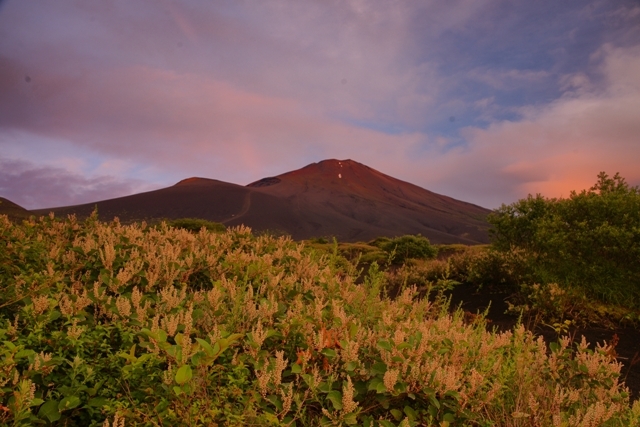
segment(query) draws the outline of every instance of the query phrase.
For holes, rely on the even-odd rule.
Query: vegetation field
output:
[[[459,310],[451,312],[442,292],[464,274],[477,282],[505,260],[484,250],[476,257],[452,247],[450,260],[411,260],[382,271],[377,261],[392,264],[400,246],[377,242],[367,253],[379,252],[364,264],[341,255],[337,244],[330,250],[269,235],[256,236],[243,226],[222,232],[203,229],[196,231],[163,225],[104,223],[94,217],[82,222],[45,217],[16,224],[0,216],[0,421],[3,425],[126,426],[270,425],[277,426],[355,425],[370,426],[640,426],[640,402],[631,402],[611,346],[603,344],[591,351],[584,340],[573,343],[567,336],[549,344],[520,325],[501,333],[487,328],[482,315],[470,318]],[[497,279],[504,280],[506,270],[498,268]],[[405,239],[408,248],[420,240]],[[420,255],[432,259],[433,251]]]

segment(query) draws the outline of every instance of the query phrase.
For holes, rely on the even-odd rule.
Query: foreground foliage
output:
[[[402,287],[396,299],[381,297],[386,278],[373,262],[361,286],[354,284],[359,271],[335,253],[320,256],[285,237],[255,236],[242,227],[215,234],[204,229],[197,233],[165,226],[105,224],[93,217],[82,223],[45,218],[16,225],[0,218],[0,422],[9,425],[121,426],[125,425],[197,425],[534,426],[640,426],[640,403],[630,407],[627,390],[619,381],[619,367],[606,344],[591,352],[584,341],[574,346],[567,338],[549,346],[519,325],[513,332],[488,333],[481,316],[468,325],[459,311],[450,315],[445,300],[420,298],[415,287]]]
[[[640,310],[640,189],[630,186],[617,174],[612,178],[603,172],[598,177],[598,182],[587,191],[572,192],[567,199],[546,198],[540,195],[530,196],[511,205],[504,205],[488,217],[493,226],[493,247],[503,253],[517,251],[527,269],[525,280],[532,284],[546,285],[555,284],[570,294],[577,287],[579,293],[606,303],[611,303],[633,309]]]
[[[226,231],[226,226],[223,224],[197,218],[181,218],[177,219],[166,221],[168,226],[174,228],[180,228],[185,229],[192,232],[199,232],[203,228],[209,231],[216,232],[222,232]]]

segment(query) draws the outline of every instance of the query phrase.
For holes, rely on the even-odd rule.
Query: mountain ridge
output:
[[[167,188],[80,205],[34,210],[35,214],[46,214],[51,211],[58,215],[76,214],[80,218],[88,216],[96,206],[101,219],[110,220],[117,216],[124,222],[159,219],[200,218],[223,223],[228,226],[244,224],[258,231],[271,231],[289,233],[295,240],[333,236],[342,241],[365,241],[382,236],[392,237],[405,234],[422,234],[436,243],[458,243],[475,244],[488,242],[488,225],[485,219],[490,210],[424,189],[416,185],[392,177],[353,160],[327,159],[280,175],[263,178],[244,186],[208,178],[194,177],[186,178]]]

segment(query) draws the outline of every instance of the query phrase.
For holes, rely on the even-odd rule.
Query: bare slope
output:
[[[257,209],[267,218],[273,219],[277,223],[291,219],[287,217],[289,210],[284,208],[282,201],[276,197],[260,193],[256,194],[251,188],[216,180],[201,178],[188,178],[171,187],[124,197],[106,200],[88,204],[40,210],[35,212],[42,213],[53,211],[58,215],[75,214],[82,218],[88,216],[97,207],[100,219],[109,220],[117,217],[122,221],[146,220],[188,218],[200,218],[232,225],[243,223],[242,218]]]
[[[32,213],[26,209],[7,199],[0,196],[0,215],[7,215],[10,219],[14,220],[27,219]]]
[[[309,165],[301,169],[255,182],[248,185],[263,193],[283,197],[290,200],[296,214],[303,219],[299,233],[305,235],[335,235],[346,241],[355,240],[368,240],[382,235],[389,236],[420,233],[430,238],[433,242],[450,243],[455,242],[474,243],[487,241],[487,225],[485,218],[490,211],[481,207],[434,193],[404,181],[398,180],[352,160],[335,160],[331,159]]]
[[[258,231],[268,230],[290,233],[294,239],[327,236],[335,236],[342,241],[365,241],[380,236],[392,236],[421,233],[436,243],[483,243],[488,241],[487,231],[488,225],[484,219],[490,210],[434,193],[411,184],[391,177],[352,160],[325,160],[285,174],[263,179],[245,186],[205,178],[188,178],[169,188],[83,205],[40,210],[35,212],[41,214],[53,211],[60,215],[74,213],[80,217],[88,216],[96,205],[101,219],[109,220],[116,216],[123,221],[182,218],[187,217],[200,218],[232,225],[245,224]]]

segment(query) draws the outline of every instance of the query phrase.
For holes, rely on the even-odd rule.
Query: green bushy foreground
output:
[[[598,175],[598,181],[588,191],[572,192],[567,199],[546,198],[540,195],[530,196],[510,205],[504,205],[489,216],[489,221],[492,225],[493,247],[503,254],[512,253],[518,257],[523,268],[522,280],[543,285],[555,284],[565,292],[577,292],[606,303],[619,305],[634,310],[640,310],[640,188],[629,186],[619,174],[610,177],[603,172]]]
[[[130,426],[223,425],[504,426],[640,426],[640,403],[630,404],[626,388],[619,383],[620,366],[606,344],[591,352],[584,341],[576,346],[566,338],[549,345],[520,326],[508,333],[487,332],[481,316],[468,325],[459,311],[451,315],[442,297],[431,302],[407,286],[393,300],[384,297],[385,276],[374,262],[361,285],[354,284],[359,271],[334,255],[321,255],[284,237],[253,236],[248,228],[234,228],[220,234],[203,230],[196,234],[183,229],[101,223],[93,217],[82,223],[44,218],[17,225],[0,216],[0,422],[4,425]]]

